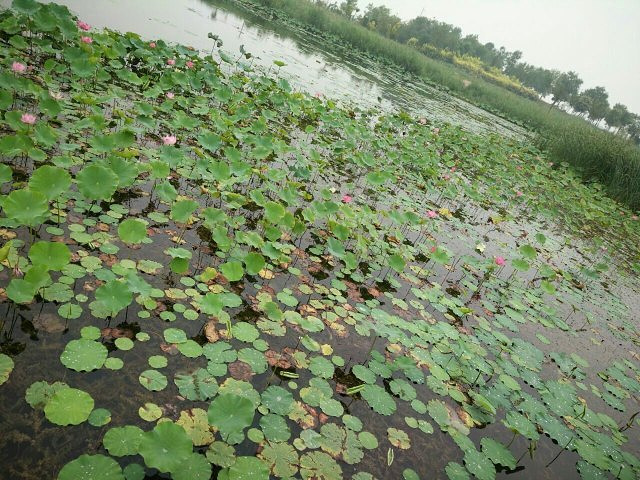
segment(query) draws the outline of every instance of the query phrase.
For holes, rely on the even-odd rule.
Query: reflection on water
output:
[[[337,45],[274,19],[263,18],[245,10],[229,0],[103,0],[99,1],[73,0],[57,0],[57,3],[66,5],[82,19],[95,27],[104,27],[122,31],[133,31],[148,39],[158,39],[190,45],[204,53],[211,52],[213,41],[207,37],[209,31],[217,34],[224,43],[222,49],[238,59],[241,46],[254,55],[253,65],[274,69],[273,61],[277,59],[287,63],[281,72],[296,88],[357,104],[364,108],[376,107],[384,109],[401,108],[430,119],[461,125],[473,132],[493,131],[509,135],[521,136],[527,134],[522,128],[409,76],[377,63],[343,46]],[[8,6],[12,0],[0,0],[0,5]]]

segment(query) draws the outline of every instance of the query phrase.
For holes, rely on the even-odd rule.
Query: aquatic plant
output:
[[[0,299],[6,310],[0,322],[0,411],[3,421],[2,452],[38,428],[33,441],[66,445],[32,464],[29,456],[1,463],[10,478],[44,467],[62,480],[141,478],[156,471],[176,479],[230,478],[371,478],[379,476],[414,478],[440,469],[451,478],[493,478],[500,469],[517,470],[525,453],[541,468],[560,452],[576,452],[576,473],[634,478],[640,465],[632,446],[638,420],[628,415],[640,391],[638,358],[632,355],[632,311],[615,292],[633,290],[640,226],[629,210],[605,195],[598,185],[583,185],[566,165],[550,166],[545,154],[532,145],[491,135],[474,135],[449,125],[428,126],[402,113],[365,112],[292,90],[286,79],[259,71],[249,76],[231,57],[200,56],[188,48],[109,31],[92,31],[92,44],[78,42],[87,28],[61,6],[16,0],[13,11],[0,14],[0,29],[10,40],[0,50],[0,61],[8,67],[15,58],[28,59],[29,71],[0,73],[0,108],[7,133],[1,140]],[[580,340],[599,344],[596,356],[623,343],[619,359],[593,361],[584,351],[562,351]],[[437,447],[428,467],[416,460],[415,450]],[[35,111],[36,125],[25,126],[18,115]],[[30,416],[9,409],[17,404],[34,409]],[[623,423],[615,421],[616,412],[627,412]]]

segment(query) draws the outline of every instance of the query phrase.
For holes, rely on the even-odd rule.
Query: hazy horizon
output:
[[[375,6],[385,5],[396,15],[405,20],[421,15],[452,24],[462,29],[464,35],[476,33],[482,43],[492,42],[498,47],[503,46],[510,51],[519,50],[523,52],[522,60],[537,66],[565,71],[574,70],[584,81],[581,89],[602,86],[609,92],[609,104],[623,103],[632,111],[640,115],[640,54],[637,50],[640,45],[640,1],[634,0],[565,0],[561,2],[554,0],[444,0],[359,0],[359,7],[363,11],[369,3]]]

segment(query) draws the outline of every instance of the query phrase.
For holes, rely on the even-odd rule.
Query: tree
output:
[[[340,4],[338,11],[343,15],[349,19],[352,19],[355,13],[359,12],[358,4],[358,0],[346,0]]]
[[[554,106],[560,102],[568,102],[572,95],[577,94],[579,89],[583,82],[583,80],[578,77],[577,73],[572,71],[565,73],[560,73],[555,79],[551,87],[552,99],[552,106]]]
[[[607,113],[605,116],[605,120],[608,126],[616,128],[620,131],[620,129],[628,125],[632,122],[633,118],[631,112],[629,112],[626,106],[617,102]]]
[[[574,94],[569,98],[569,103],[572,109],[580,116],[587,114],[589,109],[591,101],[590,97],[586,96],[581,93]]]
[[[370,3],[366,8],[364,15],[360,18],[360,22],[365,26],[376,31],[386,37],[391,37],[391,35],[401,22],[400,18],[391,14],[390,8],[383,6],[375,7]]]
[[[583,91],[581,95],[583,95],[589,100],[588,115],[591,120],[596,124],[606,116],[609,110],[608,94],[604,88],[605,87],[595,87]]]

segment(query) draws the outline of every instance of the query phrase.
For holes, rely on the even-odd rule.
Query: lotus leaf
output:
[[[241,432],[245,428],[251,425],[254,417],[255,407],[251,401],[243,397],[230,393],[225,392],[218,395],[211,403],[208,412],[209,423],[217,428],[224,437],[228,437]]]
[[[105,346],[95,341],[82,338],[81,339],[71,340],[66,346],[60,357],[62,364],[71,369],[77,371],[90,371],[98,369],[104,365],[108,352]]]
[[[155,426],[154,429],[143,434],[138,447],[138,452],[143,458],[147,466],[151,468],[155,468],[161,472],[176,472],[181,468],[184,461],[191,458],[193,451],[193,445],[191,440],[183,428],[175,423],[169,422],[163,422]]]
[[[63,426],[70,425],[77,425],[87,420],[94,406],[94,400],[89,394],[81,390],[70,388],[59,388],[51,397],[45,405],[44,410],[46,418],[54,424]]]
[[[129,455],[136,455],[144,432],[143,430],[135,426],[129,425],[122,427],[115,427],[107,431],[103,439],[103,444],[110,455],[119,457]]]
[[[76,480],[80,479],[87,480],[125,480],[121,468],[115,460],[109,457],[102,455],[90,455],[84,454],[64,466],[59,473],[57,479],[60,480]]]

